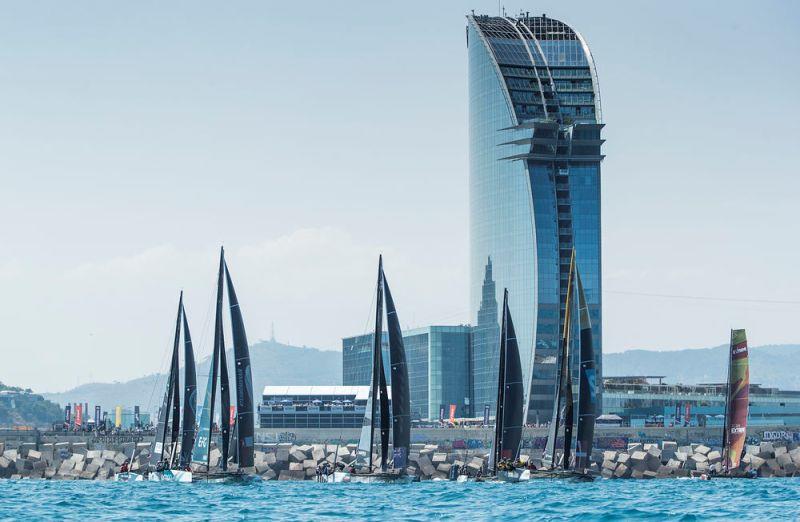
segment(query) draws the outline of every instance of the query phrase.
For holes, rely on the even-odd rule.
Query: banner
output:
[[[449,415],[449,420],[450,424],[455,422],[455,418],[456,410],[457,406],[454,404],[450,404]]]
[[[75,407],[75,425],[76,429],[81,427],[83,423],[82,414],[83,405],[81,404],[76,404]]]
[[[100,425],[101,419],[101,408],[98,404],[95,407],[94,417],[95,423],[95,429],[98,429]]]
[[[691,415],[691,404],[690,402],[686,402],[685,407],[685,425],[688,426],[692,423],[690,421]]]
[[[72,405],[68,404],[65,407],[65,416],[64,420],[65,426],[68,429],[71,423],[71,406]]]
[[[134,407],[134,427],[138,429],[141,425],[140,420],[140,408],[137,404]]]
[[[443,422],[444,418],[444,412],[445,410],[444,406],[440,406],[439,419],[440,422]]]
[[[675,409],[674,420],[674,425],[676,426],[680,425],[681,413],[681,403],[676,403]]]
[[[483,425],[485,426],[489,426],[490,409],[490,405],[486,404],[484,408],[484,412]]]
[[[119,429],[122,425],[122,407],[120,406],[116,406],[115,411],[115,427]]]
[[[236,406],[232,405],[230,406],[229,425],[231,427],[235,426],[236,420]]]

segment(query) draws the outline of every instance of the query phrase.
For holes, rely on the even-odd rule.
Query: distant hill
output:
[[[47,400],[40,395],[34,394],[31,390],[8,386],[0,382],[0,427],[21,426],[47,427],[62,419],[61,409],[58,404]]]
[[[273,341],[262,341],[250,346],[254,391],[258,404],[264,385],[341,385],[342,369],[342,357],[341,352],[287,345]],[[64,392],[44,394],[46,398],[62,405],[69,403],[88,402],[91,409],[97,403],[110,412],[115,405],[133,406],[140,405],[143,411],[156,412],[163,396],[166,379],[165,375],[153,374],[125,382],[85,384]],[[210,359],[206,358],[198,364],[197,372],[198,388],[198,397],[202,396],[209,371]],[[232,380],[234,374],[232,368],[234,358],[231,348],[227,352],[227,359]]]
[[[603,376],[638,375],[661,375],[666,376],[665,382],[674,383],[693,384],[706,382],[724,382],[727,377],[727,345],[712,348],[669,351],[631,350],[619,353],[603,354]],[[800,390],[800,345],[767,345],[750,347],[750,383],[790,390]]]

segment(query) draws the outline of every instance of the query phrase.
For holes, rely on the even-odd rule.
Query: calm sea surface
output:
[[[267,519],[314,520],[345,518],[360,520],[421,520],[458,518],[464,520],[515,519],[552,519],[609,520],[646,518],[655,519],[697,520],[710,518],[759,520],[800,518],[800,479],[721,480],[713,481],[685,480],[599,480],[591,484],[571,483],[544,480],[521,484],[462,484],[446,482],[425,482],[403,486],[379,485],[319,484],[312,482],[269,482],[247,485],[124,483],[80,481],[22,481],[0,480],[0,519],[55,520],[143,519],[148,520],[263,520]]]

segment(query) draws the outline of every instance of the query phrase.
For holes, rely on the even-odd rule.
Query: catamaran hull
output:
[[[213,472],[209,474],[203,473],[194,474],[192,478],[192,482],[219,483],[244,483],[259,482],[263,480],[260,476],[239,471],[234,471],[232,472]]]
[[[191,471],[175,470],[166,470],[161,472],[151,472],[148,476],[148,480],[154,482],[167,482],[190,483],[193,481],[193,475]]]
[[[353,474],[345,472],[335,472],[325,480],[329,483],[360,483],[364,484],[383,483],[402,484],[414,482],[417,478],[403,474],[387,473],[365,474]]]
[[[144,477],[140,474],[129,472],[121,472],[123,473],[118,473],[114,475],[113,481],[118,482],[128,482],[143,481]]]
[[[543,479],[568,480],[587,482],[594,481],[595,477],[592,475],[576,471],[566,470],[535,470],[529,472],[529,476],[530,480]]]

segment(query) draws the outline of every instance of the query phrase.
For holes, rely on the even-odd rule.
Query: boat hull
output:
[[[144,477],[140,474],[131,472],[121,472],[123,473],[118,473],[114,475],[113,481],[118,482],[130,482],[143,481]]]
[[[162,471],[150,472],[148,476],[148,481],[157,482],[167,482],[190,483],[193,481],[193,475],[191,471],[177,470],[166,470]]]
[[[393,473],[372,473],[368,474],[341,472],[335,472],[328,476],[326,481],[329,483],[360,483],[364,484],[381,483],[387,483],[402,484],[414,482],[416,478],[405,474]]]
[[[529,476],[530,480],[544,479],[559,480],[569,480],[585,482],[589,482],[594,481],[595,477],[592,475],[576,471],[568,470],[534,470],[529,472]]]
[[[197,473],[192,475],[192,482],[221,483],[246,483],[259,482],[263,480],[260,476],[242,471],[218,471],[220,472],[202,473],[203,474]]]

